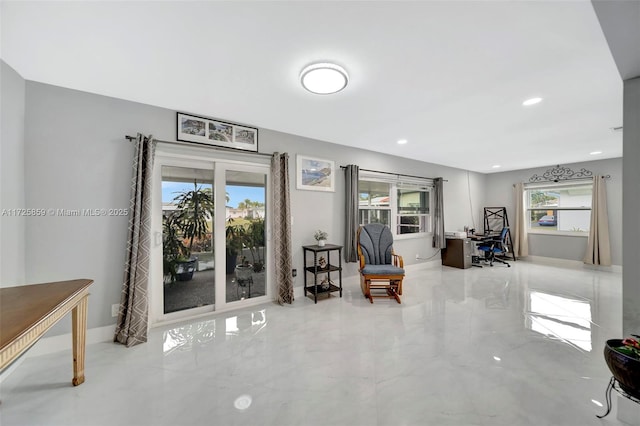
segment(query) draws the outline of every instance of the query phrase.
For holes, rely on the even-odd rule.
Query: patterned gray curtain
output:
[[[434,179],[434,219],[433,221],[434,225],[432,246],[435,248],[441,249],[446,247],[444,216],[443,186],[443,178],[439,177]]]
[[[272,155],[271,168],[271,176],[273,212],[273,239],[275,276],[277,285],[277,294],[276,299],[279,304],[292,303],[294,299],[292,268],[291,216],[290,207],[289,175],[288,164],[289,157],[287,153],[280,154],[276,152]]]
[[[584,263],[589,264],[607,266],[611,266],[610,242],[606,188],[604,180],[601,176],[597,175],[593,177],[592,207],[591,214],[590,227],[586,253],[583,259]]]
[[[151,235],[150,229],[151,209],[151,185],[154,154],[156,144],[152,137],[138,134],[135,142],[135,152],[133,162],[133,176],[131,186],[131,197],[129,217],[129,227],[124,281],[114,341],[130,347],[147,341],[148,303],[149,256]]]
[[[356,165],[347,165],[345,168],[345,211],[346,215],[345,224],[345,245],[344,256],[346,262],[357,262],[357,246],[356,235],[359,224],[358,212],[359,204],[358,184],[359,176],[359,167]]]

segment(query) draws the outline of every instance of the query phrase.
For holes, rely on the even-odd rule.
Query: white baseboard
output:
[[[436,267],[442,267],[442,261],[440,257],[438,257],[427,261],[404,266],[405,271],[412,271],[419,270],[428,269]]]
[[[354,276],[344,277],[343,276],[342,281],[343,290],[346,285],[359,285],[359,275]],[[294,287],[294,300],[302,300],[305,298],[304,289],[304,285],[299,287]]]
[[[427,261],[409,265],[405,265],[404,268],[407,273],[441,266],[441,258],[431,260]],[[353,276],[343,277],[342,282],[343,288],[347,285],[352,285],[359,286],[360,280],[360,275],[351,275]],[[299,300],[304,298],[304,286],[294,287],[294,299]]]
[[[588,269],[620,273],[622,272],[622,265],[603,266],[586,264],[581,261],[571,260],[529,255],[529,256],[523,258],[519,258],[518,261],[529,261],[529,262],[569,268]]]
[[[72,338],[71,332],[66,334],[41,338],[25,355],[27,358],[49,354],[65,350],[71,350]],[[86,345],[109,341],[113,341],[116,324],[89,329],[88,328],[86,336]]]

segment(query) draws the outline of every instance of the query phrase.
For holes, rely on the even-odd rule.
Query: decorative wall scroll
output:
[[[567,180],[589,178],[593,176],[592,172],[583,168],[578,171],[574,171],[567,167],[562,167],[558,165],[551,169],[546,170],[542,175],[542,176],[535,174],[529,179],[529,182],[557,182]]]

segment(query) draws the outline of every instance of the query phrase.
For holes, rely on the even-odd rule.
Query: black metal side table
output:
[[[331,244],[325,244],[324,246],[314,245],[303,246],[304,278],[304,286],[305,298],[309,292],[314,295],[314,303],[317,303],[318,294],[327,294],[329,297],[332,292],[339,292],[340,297],[342,297],[342,261],[341,253],[343,246]],[[318,275],[326,273],[326,277],[328,285],[324,287],[318,281]],[[322,268],[319,264],[319,254],[326,253],[326,264]],[[331,282],[331,273],[338,272],[338,284]],[[313,282],[308,284],[307,273],[313,274]],[[309,264],[306,254],[312,254],[313,263]],[[337,253],[337,259],[334,258]]]

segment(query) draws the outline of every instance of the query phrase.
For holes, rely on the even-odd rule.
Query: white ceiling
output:
[[[126,2],[1,2],[1,57],[26,79],[86,91],[366,149],[486,173],[622,156],[622,133],[609,130],[622,124],[622,83],[590,1],[340,1]],[[301,88],[297,77],[304,66],[319,60],[333,61],[349,70],[350,82],[345,91],[329,96],[314,95]],[[544,97],[542,104],[523,108],[523,100],[535,96]],[[409,143],[399,147],[397,139],[408,139]]]

